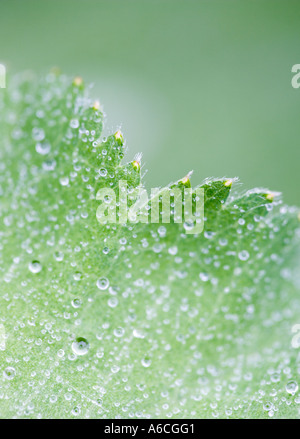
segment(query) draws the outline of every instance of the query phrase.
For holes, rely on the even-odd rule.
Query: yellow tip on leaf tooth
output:
[[[224,184],[225,187],[231,187],[233,183],[233,180],[231,179],[229,179],[225,181]]]
[[[78,87],[82,85],[83,84],[83,80],[80,76],[76,76],[78,77],[75,77],[73,81],[73,85],[78,86]]]
[[[190,178],[193,173],[193,171],[190,171],[185,177],[180,180],[183,184],[186,184],[190,182]]]
[[[91,107],[95,110],[99,110],[100,108],[100,102],[97,100],[93,103],[93,107]]]
[[[140,162],[136,160],[135,159],[132,163],[134,168],[137,170],[141,169],[140,168]]]
[[[118,139],[123,140],[123,135],[121,131],[119,129],[114,135],[115,139],[118,140]]]
[[[274,199],[275,195],[274,193],[267,193],[269,194],[265,194],[267,195],[265,196],[267,200],[271,201],[271,203]]]

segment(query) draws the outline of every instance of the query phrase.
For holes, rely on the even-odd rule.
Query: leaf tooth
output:
[[[141,182],[141,169],[139,163],[137,166],[137,161],[135,160],[118,167],[116,171],[116,177],[118,181],[121,180],[127,181],[128,186],[137,187]]]
[[[138,171],[141,169],[141,163],[142,157],[142,153],[138,153],[134,158],[134,160],[132,162],[133,167]]]
[[[140,170],[140,163],[136,160],[135,159],[132,163],[133,167],[137,170]]]
[[[124,139],[123,134],[121,131],[122,130],[118,130],[114,133],[113,138],[114,136],[115,140],[119,142],[119,144],[123,144],[124,143]]]
[[[226,179],[228,180],[224,181],[224,186],[227,187],[231,188],[233,183],[233,179]]]
[[[270,210],[267,207],[267,205],[279,200],[281,194],[277,192],[272,192],[268,190],[264,189],[254,189],[246,192],[241,196],[232,200],[226,207],[230,211],[233,206],[236,211],[236,209],[234,206],[238,206],[240,212],[247,216],[254,217],[255,215],[266,216]]]
[[[180,184],[181,183],[186,186],[189,187],[191,186],[190,177],[191,177],[193,173],[193,169],[192,171],[189,171],[187,175],[180,180]]]
[[[99,100],[98,100],[94,101],[94,102],[92,106],[93,110],[98,111],[99,109],[102,113],[103,111],[103,110]]]
[[[268,200],[269,202],[273,202],[276,198],[277,200],[281,195],[281,193],[279,192],[267,192],[269,193],[265,193],[264,195],[267,201]]]
[[[115,134],[109,135],[105,141],[101,143],[100,147],[101,151],[99,157],[103,163],[107,162],[107,166],[111,167],[115,167],[119,165],[123,158],[125,148],[124,143],[124,139],[121,131],[117,131]],[[106,150],[106,153],[103,157],[102,152],[104,150]]]
[[[183,189],[191,188],[191,183],[190,178],[193,173],[193,171],[189,171],[186,176],[182,178],[176,182],[175,183],[171,183],[168,187],[171,189],[178,188],[183,191],[185,190]]]
[[[204,183],[200,187],[204,189],[205,201],[205,206],[208,211],[210,210],[215,211],[221,209],[227,199],[233,184],[237,179],[235,178],[223,178],[221,179],[213,179],[205,180]]]

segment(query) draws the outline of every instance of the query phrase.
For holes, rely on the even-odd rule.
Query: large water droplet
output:
[[[144,357],[141,361],[142,366],[146,368],[150,367],[151,363],[151,359],[148,357]]]
[[[207,273],[201,272],[200,272],[199,276],[202,281],[207,282],[209,278],[209,275]]]
[[[89,345],[88,341],[84,338],[82,337],[78,337],[72,344],[72,348],[73,352],[77,355],[86,355],[89,349]]]
[[[104,290],[108,288],[109,284],[109,280],[105,277],[103,277],[98,279],[96,285],[97,283],[97,286],[100,290]]]
[[[69,178],[67,177],[61,177],[59,180],[61,185],[63,186],[67,186],[69,183]]]
[[[78,128],[79,126],[79,121],[76,119],[72,119],[70,122],[70,127],[74,129]]]
[[[71,305],[75,308],[79,308],[80,307],[82,303],[80,299],[78,298],[74,298],[76,299],[73,299],[71,303],[73,304]]]
[[[43,129],[42,128],[34,127],[32,130],[32,136],[34,140],[38,141],[42,141],[45,137],[45,133]]]
[[[285,389],[286,387],[286,391],[290,394],[294,395],[298,390],[298,383],[295,381],[292,380],[287,383]]]
[[[125,332],[124,328],[120,327],[116,328],[114,331],[114,335],[117,337],[121,337],[123,336]]]
[[[248,251],[244,250],[240,252],[239,252],[238,256],[241,261],[245,261],[248,260],[250,255],[249,255]]]
[[[45,141],[46,142],[38,142],[36,145],[36,151],[38,154],[45,155],[49,153],[51,149],[51,146],[49,142]]]
[[[29,270],[33,273],[35,274],[40,272],[42,270],[42,266],[40,262],[36,260],[32,261],[29,265]]]

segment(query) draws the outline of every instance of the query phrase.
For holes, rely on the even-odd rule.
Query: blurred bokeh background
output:
[[[292,66],[300,62],[300,0],[42,0],[0,0],[0,62],[6,64],[9,74],[29,69],[42,74],[47,72],[54,66],[71,75],[82,75],[87,82],[94,83],[94,94],[102,103],[107,114],[106,133],[121,126],[127,141],[129,159],[139,151],[143,152],[144,170],[149,169],[144,179],[148,188],[162,185],[182,177],[190,170],[194,170],[193,184],[198,184],[206,177],[239,176],[245,187],[263,186],[283,192],[285,201],[300,205],[299,184],[300,142],[300,90],[291,87]]]

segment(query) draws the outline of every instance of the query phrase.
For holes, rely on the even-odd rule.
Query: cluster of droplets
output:
[[[50,107],[57,94],[41,96],[49,108],[43,110],[30,105],[28,111],[34,119],[30,142],[24,153],[24,163],[20,169],[21,190],[12,195],[13,211],[3,213],[3,226],[9,233],[1,232],[0,251],[13,257],[0,260],[5,270],[3,296],[5,311],[11,318],[18,354],[15,358],[7,358],[8,366],[3,367],[3,389],[0,393],[0,400],[12,400],[13,385],[22,378],[22,394],[16,404],[18,416],[38,416],[42,414],[34,401],[36,395],[45,397],[51,406],[61,407],[64,416],[141,417],[198,417],[202,415],[217,417],[239,417],[256,403],[267,416],[279,415],[282,407],[300,403],[297,382],[287,364],[262,379],[259,374],[265,363],[271,364],[280,357],[283,347],[279,345],[280,325],[297,314],[297,300],[292,308],[286,305],[293,273],[283,262],[279,242],[287,246],[294,240],[291,234],[279,236],[280,224],[265,219],[261,209],[263,202],[246,210],[247,199],[258,195],[254,193],[246,194],[242,203],[232,198],[227,205],[221,195],[233,181],[206,182],[212,208],[206,208],[204,233],[196,237],[189,234],[195,224],[156,224],[119,226],[110,223],[105,229],[96,223],[97,188],[106,183],[111,187],[117,183],[118,173],[132,182],[129,192],[133,194],[134,178],[140,166],[138,157],[130,166],[118,166],[113,160],[122,158],[123,148],[117,148],[121,133],[99,141],[97,131],[101,118],[96,105],[88,104],[88,112],[94,116],[79,117],[87,103],[78,91],[68,92],[64,108],[76,107],[61,145],[57,146],[52,135],[56,123],[66,117],[62,110]],[[25,135],[15,127],[11,138],[25,142]],[[11,231],[17,234],[11,250],[7,250]],[[269,305],[283,298],[283,305],[272,310]],[[39,195],[45,188],[45,178],[49,187],[47,197]],[[274,332],[275,342],[272,346],[266,335]],[[107,195],[103,202],[110,206],[113,200]],[[276,283],[282,282],[289,288],[282,287],[280,294]],[[77,78],[73,85],[79,89],[83,83]],[[26,214],[14,215],[21,206]],[[55,75],[50,75],[47,81],[55,83]],[[0,162],[0,168],[4,176],[5,166]],[[281,278],[273,280],[277,271]],[[227,396],[232,403],[225,405]],[[1,180],[0,195],[4,193]],[[27,367],[20,367],[20,360]]]

